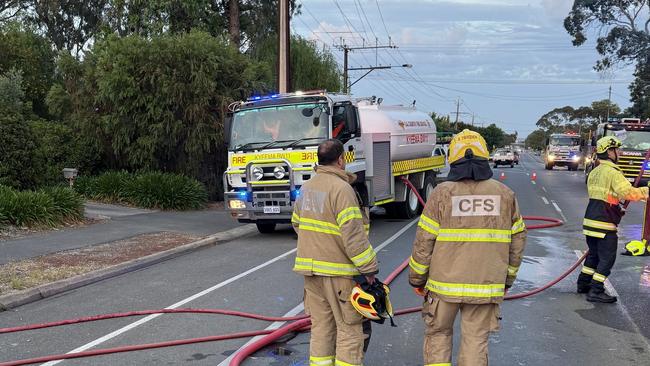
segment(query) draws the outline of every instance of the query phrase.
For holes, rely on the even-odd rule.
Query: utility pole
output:
[[[410,68],[413,65],[387,66],[375,66],[359,68],[349,68],[349,53],[355,50],[359,50],[374,49],[374,50],[390,48],[397,48],[397,46],[391,44],[387,45],[363,46],[355,47],[351,47],[344,44],[337,47],[344,52],[343,82],[343,93],[347,94],[351,90],[349,88],[372,71],[378,69],[389,69],[395,67],[406,67]],[[355,81],[354,83],[350,84],[349,77],[349,70],[368,70],[368,72],[360,78]]]
[[[460,110],[460,97],[457,97],[456,104],[456,116],[455,121],[456,129],[458,126]]]
[[[606,123],[609,123],[610,113],[611,100],[611,96],[612,88],[610,84],[609,89],[608,99],[607,112],[607,118]]]
[[[289,4],[289,0],[279,0],[278,5],[279,3],[279,25],[278,40],[279,44],[278,51],[278,89],[279,93],[286,93],[290,91],[291,87],[290,62],[290,37],[289,10],[290,12]]]

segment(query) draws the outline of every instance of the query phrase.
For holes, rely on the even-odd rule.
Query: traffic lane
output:
[[[534,297],[504,303],[502,309],[502,331],[491,338],[491,365],[538,365],[551,360],[559,360],[568,365],[597,364],[641,365],[644,360],[642,353],[649,350],[638,335],[634,326],[618,309],[595,306],[585,301],[583,297],[574,293],[575,274],[554,288]],[[527,291],[541,286],[556,277],[577,260],[571,246],[576,244],[567,242],[572,229],[564,228],[529,231],[529,238],[519,276],[511,293]],[[423,324],[419,313],[397,317],[398,329],[386,325],[375,326],[366,364],[376,365],[422,365]],[[289,350],[290,356],[278,356],[274,345],[255,354],[255,358],[247,361],[247,365],[292,365],[304,363],[308,356],[309,334],[303,334],[280,346]],[[407,282],[407,274],[401,274],[391,288],[391,299],[396,309],[418,305],[421,300],[415,296]],[[504,181],[524,197],[523,202],[528,202],[527,197],[534,196],[536,187],[522,178]],[[532,208],[536,213],[546,209],[539,200],[533,200]],[[459,329],[456,323],[454,344],[459,345]],[[408,250],[404,250],[400,257],[408,257]],[[619,351],[626,356],[622,363]],[[618,352],[610,351],[614,346]]]
[[[49,321],[94,314],[140,309],[162,308],[202,290],[295,247],[294,235],[289,228],[282,232],[268,236],[258,235],[191,254],[142,270],[77,290],[54,299],[42,301],[22,307],[14,312],[0,314],[3,326]],[[302,300],[302,278],[292,273],[293,255],[246,277],[182,307],[225,308],[280,316]],[[98,348],[227,333],[234,331],[264,328],[268,323],[215,316],[197,315],[165,315],[101,344]],[[65,352],[99,338],[134,321],[139,318],[128,318],[1,336],[3,359],[7,360]],[[154,351],[135,353],[91,359],[65,362],[81,364],[119,364],[126,359],[128,364],[143,364],[152,359],[151,353],[176,364],[183,360],[214,354],[215,344],[208,344],[206,350],[197,346],[178,347],[179,351]],[[398,230],[406,222],[397,220],[374,220],[370,238],[377,242]],[[226,353],[238,347],[243,340],[222,345],[220,353]],[[212,356],[204,362],[214,362]]]
[[[650,339],[650,320],[647,316],[647,310],[650,306],[650,297],[647,296],[650,288],[649,280],[650,257],[628,257],[619,255],[609,279],[619,296],[619,302],[616,306],[624,314],[632,319],[638,330],[646,339]],[[582,221],[588,201],[588,197],[584,180],[584,172],[571,172],[558,170],[544,171],[538,177],[538,181],[545,186],[552,200],[556,201],[567,216],[572,218],[567,226],[573,230],[569,234],[573,239],[572,249],[583,251],[587,249],[582,231]],[[632,240],[640,240],[644,214],[644,204],[632,201],[619,227],[619,253],[624,251],[625,244]],[[543,168],[542,164],[536,164]]]

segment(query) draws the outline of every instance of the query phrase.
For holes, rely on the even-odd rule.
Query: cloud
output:
[[[547,15],[553,18],[563,18],[567,16],[571,9],[573,1],[571,0],[541,0],[541,5]]]

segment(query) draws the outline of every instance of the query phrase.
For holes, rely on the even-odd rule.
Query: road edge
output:
[[[257,229],[255,225],[250,224],[217,233],[185,245],[125,262],[99,270],[90,272],[21,291],[16,293],[0,296],[0,312],[8,310],[84,286],[157,264],[170,259],[210,246],[225,243],[241,237],[255,233]]]

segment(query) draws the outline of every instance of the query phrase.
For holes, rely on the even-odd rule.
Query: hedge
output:
[[[80,221],[83,217],[83,197],[70,188],[64,187],[56,187],[48,188],[36,191],[20,191],[4,186],[0,186],[0,222],[22,227],[43,226],[54,226],[66,223]]]
[[[75,184],[75,188],[80,194],[84,194],[87,198],[109,203],[124,203],[143,208],[153,208],[167,210],[187,210],[203,208],[209,199],[204,185],[195,179],[182,175],[158,172],[146,172],[134,174],[122,171],[119,172],[107,172],[98,176],[78,178]]]

